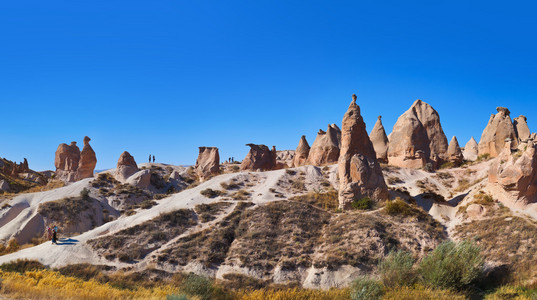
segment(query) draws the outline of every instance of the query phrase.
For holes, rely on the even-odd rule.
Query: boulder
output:
[[[78,169],[80,158],[80,150],[74,141],[69,145],[63,143],[59,145],[55,154],[55,160],[56,174],[57,178],[67,182],[73,182],[77,180],[78,173]]]
[[[295,154],[293,164],[294,167],[304,166],[307,162],[310,150],[310,147],[307,141],[305,136],[303,135],[300,140],[298,146],[295,151]]]
[[[342,126],[341,150],[338,165],[338,170],[340,183],[339,196],[339,208],[344,209],[349,208],[353,201],[368,197],[376,201],[382,201],[387,200],[389,196],[387,187],[376,154],[375,150],[366,130],[366,126],[360,113],[360,108],[356,103],[356,95],[353,95],[351,103],[343,118]]]
[[[525,151],[519,151],[512,154],[512,141],[506,141],[503,149],[492,164],[489,170],[489,183],[495,184],[499,184],[503,189],[511,194],[516,198],[526,204],[535,202],[537,199],[537,153],[536,148],[533,142],[529,142]]]
[[[338,126],[334,124],[329,124],[327,130],[328,131],[319,130],[316,138],[313,144],[310,149],[308,157],[308,164],[317,166],[322,165],[337,163],[340,154],[341,132]]]
[[[145,189],[149,187],[151,179],[151,171],[147,169],[145,170],[141,170],[139,171],[127,178],[126,183],[131,184],[129,185],[135,186],[142,189]]]
[[[382,116],[379,116],[369,136],[375,150],[377,158],[380,162],[387,163],[388,161],[388,138],[381,120]]]
[[[448,147],[447,139],[441,126],[439,114],[433,107],[421,100],[416,100],[410,108],[402,115],[398,119],[389,137],[388,160],[389,164],[401,167],[414,168],[424,167],[426,163],[430,162],[438,164],[445,158]]]
[[[466,144],[464,148],[463,155],[464,159],[468,161],[476,161],[478,157],[478,145],[473,136]]]
[[[460,165],[463,161],[463,154],[456,137],[457,136],[453,136],[452,140],[451,140],[448,148],[447,155],[446,159],[450,162],[455,163],[453,164]]]
[[[469,218],[474,219],[476,219],[485,215],[486,211],[484,207],[482,205],[473,203],[475,204],[471,204],[467,207],[466,212]]]
[[[521,115],[513,120],[513,125],[517,135],[519,141],[526,141],[530,139],[531,133],[527,124],[527,119],[525,116]]]
[[[78,167],[78,173],[77,180],[93,177],[94,171],[97,161],[95,153],[89,143],[91,139],[87,136],[85,136],[83,142],[84,142],[84,146],[80,154],[80,159]]]
[[[126,182],[128,178],[139,171],[137,164],[134,158],[129,152],[125,151],[120,155],[120,156],[118,160],[116,172],[115,176],[116,180],[117,180],[124,183]]]
[[[492,157],[497,157],[501,152],[507,138],[511,139],[515,148],[518,146],[518,140],[515,129],[510,117],[510,112],[507,108],[501,107],[497,107],[498,114],[491,116],[488,123],[482,134],[478,147],[478,154],[481,155],[488,154]]]
[[[197,176],[203,181],[215,175],[219,174],[220,170],[219,152],[217,147],[199,147],[199,154],[196,163],[195,168]]]
[[[273,154],[271,150],[265,145],[247,144],[245,145],[250,147],[250,151],[242,162],[241,165],[241,170],[259,170],[264,171],[273,170],[276,165],[276,153]]]
[[[10,192],[11,190],[9,185],[7,181],[5,180],[0,180],[0,191],[3,192]]]

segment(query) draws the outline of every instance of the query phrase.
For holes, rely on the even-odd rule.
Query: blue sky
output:
[[[0,96],[3,126],[0,132],[0,156],[17,161],[28,158],[31,169],[54,169],[54,153],[59,143],[75,140],[81,145],[84,135],[90,136],[98,159],[97,169],[114,167],[121,152],[127,150],[140,162],[145,162],[149,153],[155,154],[159,162],[175,164],[194,164],[200,146],[218,146],[222,158],[233,156],[240,161],[248,151],[247,143],[261,143],[281,149],[294,149],[303,133],[312,144],[319,128],[325,130],[328,123],[339,123],[355,92],[369,131],[380,114],[389,134],[397,118],[418,98],[430,103],[439,113],[448,140],[455,134],[462,145],[472,136],[479,137],[496,106],[507,106],[514,117],[525,113],[532,131],[536,131],[537,68],[536,7],[529,1],[403,1],[70,1],[4,1],[0,6]]]

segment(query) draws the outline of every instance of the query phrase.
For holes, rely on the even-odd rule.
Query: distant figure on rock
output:
[[[51,240],[53,235],[53,231],[51,227],[49,226],[48,225],[47,232],[47,239],[50,240]]]
[[[153,154],[153,163],[155,163],[155,156]]]
[[[52,242],[53,244],[57,244],[57,226],[54,226],[52,237]]]
[[[151,163],[151,156],[152,158],[151,154],[149,154],[149,158],[148,162]]]

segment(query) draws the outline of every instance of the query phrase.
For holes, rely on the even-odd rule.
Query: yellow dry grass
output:
[[[298,300],[329,300],[350,299],[350,294],[349,289],[333,289],[325,291],[321,290],[310,290],[298,288],[289,288],[291,289],[274,290],[266,289],[252,290],[254,291],[239,292],[236,299],[245,300],[285,300],[289,299]]]

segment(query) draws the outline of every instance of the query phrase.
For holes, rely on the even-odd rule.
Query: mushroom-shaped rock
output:
[[[339,195],[339,204],[340,208],[344,209],[349,207],[353,201],[368,197],[377,201],[383,201],[388,199],[388,190],[372,143],[366,131],[366,126],[360,113],[360,108],[356,103],[356,95],[353,95],[353,99],[348,109],[343,118],[342,125],[341,151],[338,163],[338,168],[340,184]]]
[[[332,164],[337,162],[339,157],[340,151],[341,135],[341,131],[338,126],[334,124],[329,124],[327,130],[328,131],[319,130],[316,138],[310,149],[308,157],[308,164],[319,166],[319,165]]]
[[[310,147],[307,141],[305,136],[303,135],[300,140],[298,146],[295,151],[293,166],[296,167],[302,166],[306,164],[309,155],[310,149]]]
[[[494,184],[498,184],[505,190],[512,194],[519,200],[526,204],[535,202],[537,199],[537,152],[533,142],[529,142],[525,151],[512,154],[511,150],[512,146],[512,141],[505,142],[504,150],[500,153],[491,166],[489,170],[489,183]]]
[[[120,156],[118,160],[116,172],[116,179],[121,182],[126,182],[127,179],[131,176],[139,171],[137,164],[134,158],[129,152],[125,151],[120,155]]]
[[[461,164],[463,161],[463,154],[461,150],[457,139],[454,135],[452,139],[450,142],[447,153],[447,160],[456,164]]]
[[[77,172],[79,164],[80,158],[80,150],[74,141],[69,145],[63,143],[59,145],[55,154],[55,162],[56,172],[57,178],[67,182],[73,182],[77,180]]]
[[[97,162],[96,155],[89,143],[91,139],[87,136],[85,136],[83,142],[84,142],[84,146],[80,154],[80,159],[78,167],[78,176],[77,180],[93,177],[94,170]]]
[[[515,129],[517,135],[520,141],[526,141],[530,139],[531,133],[527,124],[527,119],[525,116],[521,115],[513,120],[513,125]]]
[[[478,154],[481,155],[488,154],[492,157],[497,157],[501,152],[507,138],[511,139],[514,142],[512,146],[517,147],[518,145],[518,139],[516,135],[516,132],[510,117],[510,112],[507,108],[501,107],[497,107],[498,114],[491,116],[488,123],[482,134],[480,141],[478,145],[479,150]]]
[[[195,167],[196,173],[201,180],[203,181],[215,175],[219,174],[220,168],[219,156],[219,152],[217,147],[199,147],[199,154],[196,163]]]
[[[377,158],[380,162],[387,163],[388,161],[388,138],[381,120],[381,116],[379,116],[369,136],[375,150]]]
[[[448,146],[447,139],[442,129],[438,112],[431,106],[421,100],[416,100],[410,108],[402,115],[398,119],[389,137],[388,159],[389,164],[402,167],[415,168],[423,167],[428,160],[437,161],[444,159],[447,151]],[[423,156],[419,157],[417,154],[418,150],[423,151]]]
[[[477,160],[478,154],[478,145],[473,136],[466,144],[464,148],[463,155],[464,159],[468,161],[473,161]]]
[[[241,170],[260,170],[265,171],[274,169],[276,164],[275,160],[275,156],[272,152],[266,145],[247,144],[245,145],[251,147],[249,152],[241,164]]]

